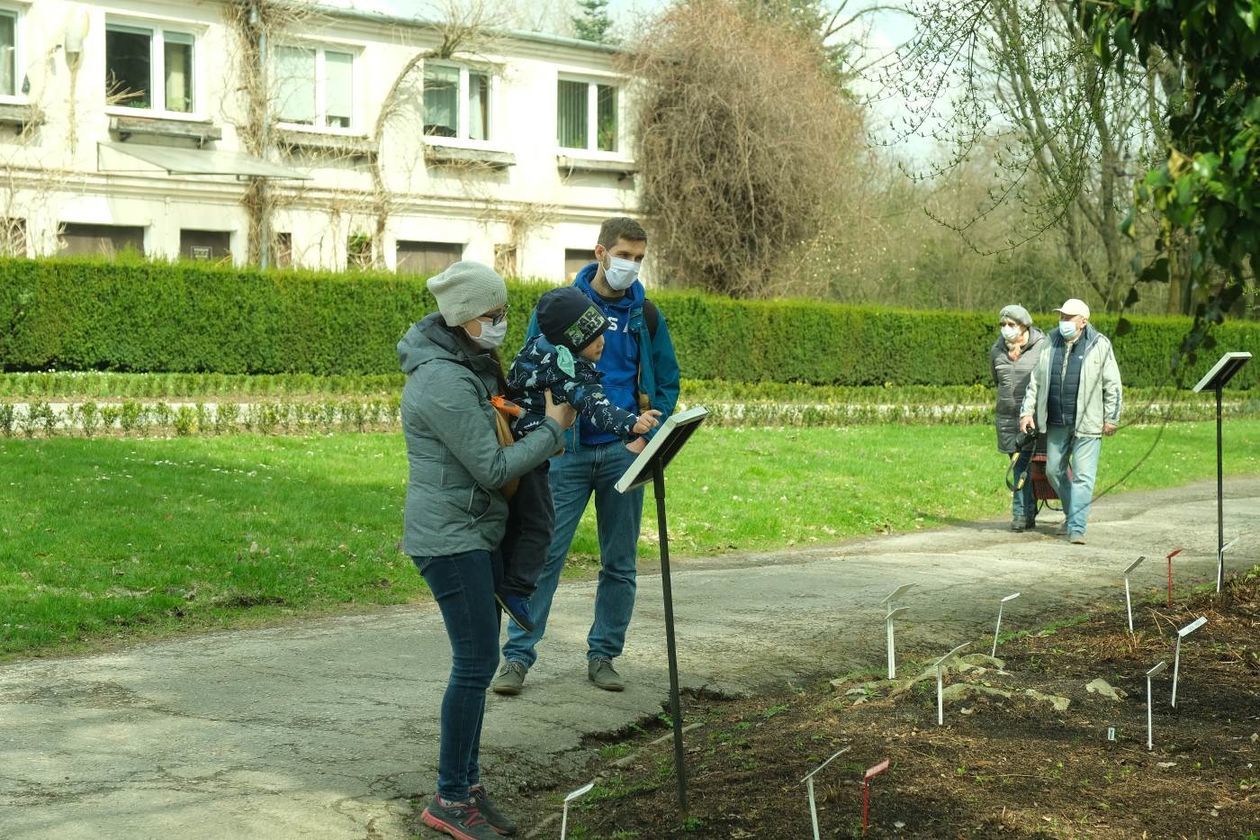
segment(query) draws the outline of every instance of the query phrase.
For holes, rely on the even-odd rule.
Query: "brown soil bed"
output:
[[[971,656],[972,666],[950,668],[944,683],[968,695],[945,705],[945,724],[937,726],[934,676],[908,685],[942,651],[899,651],[899,681],[889,683],[873,673],[819,681],[808,689],[738,700],[684,698],[689,805],[686,816],[678,808],[672,737],[662,720],[602,745],[602,757],[587,773],[505,803],[517,814],[552,815],[522,826],[524,836],[555,837],[563,794],[596,777],[598,785],[569,812],[568,836],[574,840],[651,838],[812,838],[804,776],[833,753],[848,748],[815,778],[821,837],[863,837],[861,778],[865,769],[887,758],[892,766],[872,784],[869,838],[1260,838],[1260,570],[1229,583],[1224,595],[1202,593],[1171,609],[1149,603],[1135,610],[1136,635],[1128,634],[1123,611],[1098,611],[1082,621],[1004,640],[997,652],[1003,667]],[[1176,631],[1201,615],[1208,623],[1183,641],[1176,709],[1169,705]],[[1154,750],[1147,751],[1146,670],[1165,659],[1169,670],[1153,679]],[[1085,688],[1099,677],[1124,694],[1112,700]],[[1028,689],[1070,700],[1066,711],[1024,693]],[[987,687],[1011,692],[1011,698],[975,693]],[[991,639],[976,639],[970,649],[988,653]]]

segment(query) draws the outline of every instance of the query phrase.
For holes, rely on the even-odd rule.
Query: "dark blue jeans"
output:
[[[488,551],[469,551],[451,555],[411,557],[425,580],[441,611],[452,650],[452,667],[441,707],[437,792],[445,800],[467,800],[470,786],[480,783],[479,749],[486,694],[497,665],[500,614],[494,598],[495,574],[494,559]]]
[[[622,653],[636,597],[637,544],[644,497],[643,487],[622,495],[613,486],[637,456],[617,441],[599,446],[586,446],[552,459],[549,478],[555,512],[555,529],[546,563],[536,582],[537,586],[529,604],[535,630],[528,633],[514,623],[508,625],[508,640],[503,647],[503,657],[531,668],[537,659],[537,646],[545,632],[552,602],[570,546],[592,494],[595,499],[596,523],[601,559],[594,606],[594,619],[587,637],[588,659],[598,657],[615,658]]]

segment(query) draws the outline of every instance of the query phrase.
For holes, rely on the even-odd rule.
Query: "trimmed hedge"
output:
[[[178,263],[0,259],[0,370],[104,370],[146,372],[381,374],[397,371],[395,344],[411,323],[435,307],[422,279],[383,273],[266,272]],[[966,385],[989,384],[988,349],[996,337],[996,311],[1008,301],[995,301],[992,313],[921,311],[844,306],[815,301],[738,301],[691,293],[661,291],[652,295],[668,322],[687,378],[845,385]],[[1191,321],[1175,317],[1131,318],[1131,332],[1115,338],[1116,316],[1099,315],[1093,322],[1114,340],[1124,381],[1137,387],[1170,384],[1170,365]],[[547,283],[509,283],[509,349],[521,346],[528,314]],[[1231,322],[1216,329],[1218,348],[1260,353],[1260,323]],[[1230,387],[1252,387],[1260,380],[1260,364],[1250,364]],[[1191,385],[1216,357],[1214,350],[1194,365],[1187,378]],[[1054,315],[1043,315],[1037,322],[1052,327]]]

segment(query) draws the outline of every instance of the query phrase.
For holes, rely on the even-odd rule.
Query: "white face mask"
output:
[[[499,347],[505,339],[507,331],[507,325],[506,316],[496,324],[491,323],[485,320],[480,320],[480,327],[481,331],[479,336],[468,335],[471,341],[480,348],[489,350]]]
[[[609,255],[609,265],[604,267],[605,280],[612,289],[618,291],[623,291],[629,288],[637,279],[639,264],[634,261]]]
[[[1004,326],[1000,328],[1002,337],[1008,341],[1014,341],[1020,334],[1020,328],[1017,326]]]
[[[1077,324],[1072,320],[1064,320],[1059,322],[1059,332],[1064,339],[1071,340],[1077,333]]]

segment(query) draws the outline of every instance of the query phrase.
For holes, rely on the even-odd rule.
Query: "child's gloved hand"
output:
[[[659,425],[659,418],[661,414],[660,410],[648,409],[641,414],[632,429],[635,434],[642,435]]]

